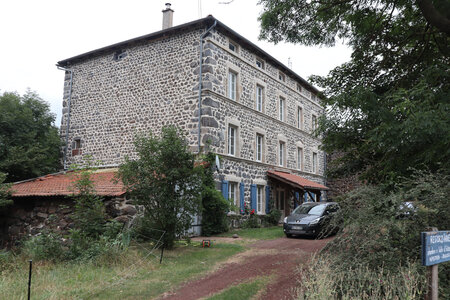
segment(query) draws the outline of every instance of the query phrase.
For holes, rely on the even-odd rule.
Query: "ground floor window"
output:
[[[228,198],[230,202],[234,205],[238,206],[238,184],[235,182],[229,182],[228,189]]]
[[[263,206],[264,198],[264,187],[262,186],[257,186],[257,212],[258,214],[263,213],[263,209],[264,205]]]

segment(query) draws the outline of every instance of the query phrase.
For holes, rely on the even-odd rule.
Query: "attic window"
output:
[[[297,84],[297,90],[298,92],[302,92],[302,88],[300,84]]]
[[[229,45],[228,46],[230,50],[237,53],[238,52],[238,48],[237,44],[236,44],[233,42],[229,41]]]
[[[316,99],[316,95],[312,94],[311,93],[311,98],[314,102]]]
[[[127,55],[126,51],[120,50],[119,50],[114,53],[114,58],[112,58],[116,61],[119,61],[126,57]]]
[[[256,64],[258,68],[264,69],[264,61],[260,59],[257,58],[256,60]]]
[[[81,139],[79,138],[75,138],[72,144],[72,156],[80,155],[82,154],[81,143]]]
[[[283,73],[279,72],[279,80],[283,82],[285,82],[285,75]]]

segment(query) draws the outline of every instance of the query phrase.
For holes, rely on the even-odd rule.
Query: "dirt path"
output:
[[[292,238],[294,239],[281,238],[273,240],[256,242],[250,246],[250,250],[232,257],[227,263],[217,270],[200,279],[187,283],[174,292],[165,295],[162,299],[181,299],[185,300],[202,298],[217,293],[226,288],[258,276],[272,276],[272,279],[264,292],[260,295],[259,299],[291,299],[298,279],[295,275],[295,271],[298,265],[307,261],[311,254],[319,250],[327,244],[331,239],[315,240]]]

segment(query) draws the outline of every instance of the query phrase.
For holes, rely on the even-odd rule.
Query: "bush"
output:
[[[228,227],[227,212],[229,208],[228,200],[227,202],[220,192],[213,187],[207,186],[203,188],[202,195],[203,212],[202,217],[202,235],[208,236],[228,231]]]
[[[260,225],[258,221],[258,217],[253,213],[253,215],[251,212],[248,219],[242,223],[242,228],[260,228]]]
[[[269,213],[264,216],[264,222],[269,225],[275,226],[278,225],[282,214],[280,210],[274,209],[272,209]]]
[[[45,260],[56,261],[61,260],[64,256],[64,252],[61,241],[62,240],[61,236],[55,233],[44,231],[40,235],[32,237],[23,243],[22,252],[30,258],[34,260]]]

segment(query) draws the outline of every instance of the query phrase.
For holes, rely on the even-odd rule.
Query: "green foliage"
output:
[[[34,260],[43,260],[56,261],[60,260],[64,257],[64,253],[61,241],[61,236],[55,233],[44,231],[39,235],[32,237],[24,242],[22,246],[22,252],[28,257]]]
[[[3,208],[13,204],[13,200],[10,199],[10,189],[11,185],[3,183],[6,177],[6,174],[0,172],[0,210]]]
[[[332,46],[339,40],[344,42],[354,50],[350,61],[333,69],[326,77],[314,76],[310,79],[324,89],[324,103],[327,108],[327,119],[321,119],[318,133],[323,135],[323,149],[330,153],[336,151],[342,153],[343,157],[328,167],[332,176],[361,173],[370,183],[385,183],[391,188],[402,176],[411,176],[410,167],[435,171],[440,168],[448,168],[450,159],[449,76],[450,34],[438,26],[426,12],[425,5],[438,16],[450,21],[449,2],[444,0],[406,1],[393,0],[375,1],[347,1],[261,0],[264,10],[260,18],[262,28],[260,37],[276,43],[282,40],[307,45]]]
[[[258,217],[254,214],[250,214],[247,220],[245,220],[242,224],[242,228],[246,229],[247,228],[258,228],[260,227],[260,223],[258,221]]]
[[[59,156],[61,143],[58,133],[58,128],[53,125],[55,119],[54,115],[50,113],[49,105],[40,98],[36,93],[28,91],[25,95],[19,96],[18,94],[5,92],[0,97],[0,171],[8,174],[6,181],[11,182],[35,177],[57,171],[60,165]]]
[[[135,138],[135,147],[139,159],[133,160],[126,156],[125,163],[119,168],[119,175],[131,196],[140,205],[145,207],[144,216],[146,223],[156,229],[165,231],[164,240],[165,247],[172,248],[177,236],[182,236],[192,223],[192,216],[200,212],[201,204],[200,192],[202,185],[202,167],[194,167],[194,156],[189,150],[187,140],[177,128],[171,126],[163,128],[159,137],[151,133],[147,136],[141,135]]]
[[[280,210],[274,209],[272,209],[269,213],[264,216],[264,222],[270,225],[274,226],[278,225],[279,222],[282,214]]]
[[[202,217],[202,235],[208,236],[228,231],[228,227],[227,212],[229,208],[229,203],[224,198],[220,192],[213,187],[207,186],[203,188],[202,193],[203,212]]]
[[[420,232],[425,231],[430,227],[436,227],[442,230],[449,228],[450,216],[448,212],[448,199],[450,195],[450,183],[448,173],[432,173],[421,171],[416,171],[411,178],[404,180],[395,191],[385,192],[381,187],[365,186],[346,195],[339,201],[341,209],[333,220],[332,226],[338,225],[342,230],[333,241],[327,245],[326,250],[333,258],[330,267],[338,273],[347,270],[356,270],[362,267],[375,272],[397,272],[401,266],[405,266],[409,263],[419,263],[421,250]],[[440,285],[442,298],[450,297],[450,277],[442,275]],[[404,201],[411,201],[416,208],[409,211],[402,211],[401,208]],[[441,265],[442,274],[448,274],[449,263]]]
[[[203,182],[201,194],[202,196],[202,235],[208,236],[228,231],[228,225],[227,214],[230,209],[230,204],[223,196],[220,192],[215,189],[213,173],[215,161],[215,153],[208,153],[202,157],[198,157],[204,162],[205,166],[203,172],[203,177],[202,182]]]
[[[97,238],[103,233],[105,229],[106,217],[104,207],[103,199],[96,194],[91,176],[96,170],[90,157],[84,157],[87,162],[85,166],[71,166],[71,169],[75,171],[68,176],[75,176],[74,193],[72,196],[75,200],[75,211],[73,217],[76,226],[82,234],[88,237]]]

